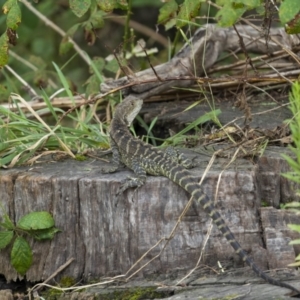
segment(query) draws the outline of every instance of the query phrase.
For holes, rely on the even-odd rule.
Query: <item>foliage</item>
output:
[[[10,257],[12,265],[19,274],[24,275],[32,264],[33,256],[31,248],[27,240],[28,236],[40,241],[49,240],[53,239],[54,235],[60,230],[55,226],[53,217],[46,211],[41,211],[39,212],[32,212],[24,216],[18,221],[16,225],[13,223],[7,214],[3,214],[3,220],[0,224],[1,231],[0,232],[0,251],[8,246],[12,244]]]
[[[300,184],[300,82],[295,82],[292,87],[292,91],[289,98],[290,104],[290,109],[293,114],[293,118],[290,120],[288,122],[290,128],[294,146],[290,146],[291,151],[294,153],[295,157],[291,157],[287,155],[283,155],[283,156],[291,167],[292,171],[282,174],[285,177],[299,184]],[[296,213],[300,215],[300,202],[293,202],[285,205],[284,207],[291,209]],[[289,228],[299,233],[300,233],[300,225],[292,224],[288,224]],[[289,265],[290,266],[300,266],[300,254],[296,258],[296,262]],[[291,245],[300,244],[300,239],[297,239],[290,242]]]
[[[103,133],[101,126],[97,124],[90,124],[93,114],[92,109],[86,109],[82,114],[85,118],[76,117],[72,115],[65,117],[71,121],[74,126],[63,126],[59,123],[53,126],[47,125],[38,115],[39,111],[33,113],[37,116],[37,121],[28,119],[22,111],[14,112],[0,105],[0,113],[8,118],[10,122],[6,124],[5,120],[0,119],[0,166],[3,167],[7,166],[11,167],[22,164],[29,161],[33,162],[43,154],[51,153],[54,154],[60,152],[56,149],[60,149],[72,157],[77,158],[72,154],[78,152],[82,153],[84,150],[92,148],[108,148],[108,137]],[[57,114],[64,112],[60,109],[51,107],[51,103],[45,95],[44,99],[50,108],[48,110],[57,121],[58,119]],[[24,99],[16,95],[16,99],[21,100],[26,103]],[[15,106],[19,107],[17,101]],[[43,149],[44,153],[40,153]]]
[[[219,123],[217,117],[221,112],[220,108],[216,110],[213,110],[201,116],[194,121],[182,130],[179,132],[175,134],[166,140],[163,145],[165,146],[170,144],[174,146],[178,144],[183,140],[186,139],[185,133],[193,129],[197,128],[198,125],[203,124],[209,121],[212,121],[216,123]]]
[[[208,0],[170,0],[163,3],[159,0],[106,0],[66,0],[55,2],[49,0],[28,2],[28,0],[5,0],[2,6],[3,13],[0,17],[0,25],[7,28],[0,37],[0,65],[5,67],[0,74],[0,101],[10,99],[15,110],[0,106],[0,112],[4,118],[0,120],[0,167],[11,167],[39,157],[41,151],[61,150],[75,158],[73,153],[77,153],[77,159],[82,159],[81,154],[89,148],[108,148],[108,141],[105,132],[106,127],[94,116],[94,107],[84,107],[64,119],[73,126],[67,126],[59,121],[59,117],[64,111],[51,105],[52,95],[62,88],[61,96],[68,96],[71,100],[74,94],[85,92],[87,97],[99,92],[99,86],[106,74],[118,74],[119,67],[112,55],[104,57],[115,49],[115,55],[121,57],[126,65],[128,57],[133,56],[141,63],[147,64],[144,58],[137,58],[136,45],[133,34],[128,23],[135,8],[151,5],[159,9],[157,23],[164,26],[166,30],[173,28],[181,28],[186,25],[198,25],[202,22],[196,19],[202,15]],[[256,9],[262,16],[265,12],[265,2],[260,0],[225,0],[217,0],[218,9],[217,18],[220,25],[231,25],[238,21],[247,10]],[[118,36],[119,32],[115,31],[104,42],[97,35],[108,25],[111,11],[126,16],[123,37]],[[278,9],[282,22],[288,22],[290,29],[295,28],[298,10],[293,0],[285,0]],[[47,108],[36,112],[30,120],[19,106],[34,97],[38,97],[47,104]],[[167,140],[165,144],[176,144],[182,140],[186,131],[192,127],[196,128],[207,116],[195,121],[184,131]],[[54,119],[55,125],[51,126],[39,119],[38,114],[46,112]],[[17,70],[24,82],[19,83],[17,78],[10,73],[8,66]],[[151,132],[155,119],[146,130],[154,145],[155,140]],[[123,43],[116,49],[117,37],[123,38]],[[22,53],[22,57],[16,57],[17,53]],[[117,36],[115,43],[109,43]],[[44,22],[50,27],[42,27]],[[6,81],[4,85],[1,81],[1,77]],[[119,100],[114,99],[111,103],[115,103]],[[214,119],[212,115],[207,119]],[[216,16],[214,11],[211,16]],[[130,46],[128,51],[126,44]],[[32,87],[31,91],[26,87]],[[178,30],[179,35],[183,32]]]
[[[53,107],[50,98],[43,92],[43,100],[48,108],[34,111],[30,106],[23,98],[18,95],[12,94],[11,97],[14,105],[17,109],[15,112],[11,109],[0,106],[0,112],[4,119],[0,118],[0,167],[11,167],[22,164],[28,161],[32,163],[41,156],[48,153],[60,153],[59,150],[63,150],[68,155],[76,159],[83,160],[80,155],[75,156],[73,153],[81,153],[90,148],[107,148],[109,145],[107,136],[103,132],[103,126],[94,122],[94,111],[92,107],[87,107],[80,111],[76,110],[75,114],[68,114],[63,121],[67,124],[72,124],[72,126],[63,126],[62,122],[59,118],[59,115],[64,113],[63,109]],[[67,80],[59,68],[55,66],[62,84],[69,95],[70,99],[74,100]],[[39,115],[41,113],[48,113],[55,120],[56,124],[51,126],[46,123]],[[25,106],[32,114],[36,120],[27,117],[23,111],[19,108],[20,104]]]
[[[300,82],[295,82],[292,87],[292,91],[289,98],[290,102],[290,109],[293,114],[293,118],[290,120],[288,122],[291,132],[294,145],[290,147],[291,151],[295,154],[295,158],[289,157],[291,156],[283,155],[283,156],[291,167],[293,171],[283,174],[283,176],[295,182],[300,183]]]
[[[133,48],[135,43],[131,40],[135,37],[130,28],[129,23],[133,9],[149,5],[159,8],[157,23],[165,26],[166,31],[176,26],[177,29],[186,25],[202,23],[196,19],[203,14],[203,10],[207,5],[207,0],[170,0],[163,3],[159,0],[152,1],[146,0],[65,0],[54,3],[48,0],[29,2],[29,0],[5,0],[2,6],[3,14],[0,18],[0,25],[6,28],[5,32],[0,32],[0,68],[8,64],[22,74],[22,78],[37,88],[41,87],[51,94],[58,88],[59,80],[50,62],[54,60],[58,66],[63,65],[64,73],[73,86],[72,92],[86,92],[87,96],[98,92],[100,80],[99,75],[103,70],[111,75],[117,73],[118,67],[116,60],[104,60],[105,55],[116,49],[116,44],[121,37],[119,31],[113,31],[113,35],[106,41],[98,39],[98,34],[110,20],[110,12],[117,12],[121,16],[126,14],[126,21],[124,27],[123,43],[116,53],[121,53],[128,49],[128,45]],[[262,16],[267,17],[268,10],[265,6],[268,1],[254,0],[215,0],[219,10],[216,17],[220,26],[230,26],[236,23],[247,11],[255,9]],[[281,22],[289,33],[300,32],[298,0],[279,1],[279,14]],[[20,89],[20,83],[5,70],[2,74],[6,81],[5,85],[0,81],[0,99],[7,99],[10,92],[18,93],[28,100],[30,96]],[[98,73],[88,68],[91,62],[96,65],[102,60]],[[12,51],[21,54],[22,58],[12,57]],[[83,58],[88,66],[84,67],[81,62]],[[89,59],[86,53],[95,58]],[[44,27],[43,23],[47,24],[50,28]],[[176,39],[180,36],[178,31]],[[19,64],[21,58],[25,59]],[[80,42],[80,48],[76,42]]]
[[[255,9],[261,16],[266,15],[270,13],[268,7],[266,7],[268,1],[254,0],[217,0],[216,3],[222,7],[217,14],[216,17],[220,26],[232,26],[242,17],[245,12]],[[283,1],[280,1],[279,13],[279,17],[282,25],[286,25],[287,33],[291,34],[300,32],[300,20],[299,15],[300,11],[299,2],[298,0],[287,0]]]

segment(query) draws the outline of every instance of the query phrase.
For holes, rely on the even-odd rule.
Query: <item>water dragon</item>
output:
[[[129,188],[136,188],[142,186],[146,180],[146,174],[155,175],[163,175],[179,185],[193,196],[193,198],[199,202],[204,210],[211,218],[221,232],[244,262],[249,265],[256,274],[272,285],[288,288],[298,295],[300,293],[297,289],[290,285],[272,278],[262,271],[254,262],[242,248],[219,213],[216,209],[213,202],[203,191],[195,176],[187,169],[193,167],[193,162],[189,159],[185,158],[183,154],[179,154],[174,148],[167,148],[167,150],[161,150],[151,145],[145,143],[139,139],[132,136],[128,128],[131,124],[141,109],[144,100],[133,98],[121,102],[116,108],[114,116],[109,129],[110,140],[113,157],[113,165],[108,169],[102,171],[107,173],[116,172],[120,165],[125,165],[134,171],[136,176],[127,178],[121,185],[117,193],[120,194]]]

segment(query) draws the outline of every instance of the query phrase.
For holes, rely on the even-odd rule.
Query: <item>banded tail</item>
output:
[[[199,202],[204,210],[211,218],[223,235],[228,241],[235,251],[246,264],[251,267],[254,272],[260,277],[269,283],[278,286],[287,288],[299,294],[300,293],[297,289],[290,285],[286,283],[282,282],[270,277],[257,267],[254,262],[242,248],[238,242],[220,214],[216,209],[212,201],[203,191],[199,183],[195,179],[193,175],[187,170],[181,166],[177,165],[172,168],[166,173],[167,177],[179,185],[192,195],[195,200]]]

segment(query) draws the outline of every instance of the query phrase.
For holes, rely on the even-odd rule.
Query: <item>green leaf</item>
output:
[[[0,68],[1,68],[7,64],[8,60],[8,37],[5,31],[1,36],[0,39]]]
[[[227,27],[231,26],[236,23],[236,22],[243,14],[247,9],[246,5],[241,4],[233,6],[232,3],[228,2],[217,12],[216,17],[217,21],[218,19],[218,24],[223,27]]]
[[[22,237],[17,237],[13,245],[11,253],[11,263],[18,273],[22,275],[26,275],[25,274],[31,265],[32,263],[32,252],[30,247],[27,241]]]
[[[288,34],[299,34],[300,32],[300,13],[298,13],[295,17],[295,18],[291,20],[291,21],[286,24],[285,29]]]
[[[104,12],[109,12],[113,10],[113,9],[117,7],[117,1],[115,0],[96,0],[97,4],[101,10],[106,11]]]
[[[88,10],[91,4],[91,0],[69,0],[69,4],[71,9],[76,16],[78,17],[82,17]]]
[[[67,35],[71,37],[73,37],[73,36],[78,29],[80,24],[79,25],[78,23],[74,25],[70,28],[69,29],[67,32]]]
[[[300,202],[292,202],[285,204],[284,207],[287,208],[300,208]]]
[[[92,61],[94,64],[94,68],[95,68],[99,71],[101,72],[104,68],[105,64],[105,60],[101,57],[94,57],[92,60]],[[92,66],[89,67],[89,71],[91,74],[95,73],[93,68],[92,67]]]
[[[0,231],[0,249],[4,249],[11,241],[12,240],[14,235],[14,231]]]
[[[64,37],[61,42],[59,46],[59,54],[62,55],[66,54],[68,52],[72,49],[73,49],[73,45],[72,43],[68,41],[68,37]]]
[[[169,143],[173,141],[177,138],[181,136],[190,130],[194,128],[200,124],[204,124],[206,122],[212,120],[213,122],[216,118],[221,112],[220,108],[216,110],[212,111],[204,114],[197,119],[182,130],[166,140],[163,144],[163,145],[167,145]]]
[[[18,221],[17,226],[19,228],[25,230],[33,230],[48,229],[54,226],[54,220],[50,213],[49,213],[45,211],[40,211],[42,212],[33,212],[28,214],[24,216]]]
[[[2,11],[4,14],[8,14],[12,6],[16,4],[16,0],[9,0],[5,2],[2,7]]]
[[[159,10],[158,23],[160,24],[164,24],[168,21],[173,18],[175,18],[178,7],[178,5],[176,1],[175,0],[171,0],[171,1],[165,3]]]
[[[116,8],[119,8],[124,10],[128,8],[128,4],[127,0],[117,0],[117,4]]]
[[[41,230],[34,231],[33,236],[35,239],[40,241],[43,240],[50,240],[54,238],[54,236],[57,232],[61,232],[61,230],[55,227],[52,227],[52,228]]]
[[[291,229],[300,233],[300,225],[294,224],[288,224],[287,226]]]
[[[107,62],[104,69],[108,71],[114,73],[112,74],[116,74],[117,70],[118,72],[119,66],[117,61],[114,57],[114,59],[112,59],[108,61]]]
[[[291,240],[293,241],[289,242],[289,245],[296,245],[300,244],[300,239],[295,239],[297,240]]]
[[[288,264],[289,267],[300,267],[300,260],[299,262],[295,262],[295,263]]]
[[[282,2],[279,9],[279,17],[282,24],[284,25],[293,19],[296,15],[300,11],[299,0],[286,0]]]
[[[261,6],[261,0],[234,0],[236,1],[231,1],[233,2],[231,3],[242,4],[248,7],[248,10],[251,9],[257,8]]]
[[[203,1],[197,0],[199,1],[191,0],[185,0],[181,7],[180,8],[177,19],[176,24],[177,27],[182,27],[188,23],[191,19],[198,15],[198,14],[201,4]]]
[[[21,11],[19,6],[16,1],[16,3],[15,4],[11,6],[11,8],[8,13],[7,15],[7,19],[6,21],[7,27],[13,30],[16,30],[21,22]]]
[[[13,223],[10,219],[8,215],[6,214],[2,217],[4,218],[4,222],[2,223],[0,223],[0,227],[1,226],[9,230],[13,230],[15,227]]]
[[[105,14],[103,11],[99,11],[99,10],[91,14],[91,16],[89,20],[88,21],[92,26],[92,28],[97,29],[102,28],[104,25],[104,20],[103,18]]]
[[[92,74],[94,75],[90,76],[86,83],[87,84],[86,91],[86,95],[88,96],[99,93],[99,87],[101,82],[96,74]]]

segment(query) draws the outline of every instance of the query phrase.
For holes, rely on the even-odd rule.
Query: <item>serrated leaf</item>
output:
[[[8,37],[5,31],[1,36],[0,39],[0,68],[1,68],[7,64],[8,60]]]
[[[42,212],[33,212],[28,214],[24,216],[18,221],[17,226],[19,228],[25,230],[35,230],[48,229],[54,226],[54,220],[50,213],[49,213],[45,211],[40,211]]]
[[[185,0],[180,9],[177,17],[176,26],[180,28],[187,24],[191,19],[198,15],[198,14],[201,4],[202,1],[189,0]]]
[[[91,0],[69,0],[69,4],[71,9],[73,12],[77,17],[81,17],[87,12],[90,7],[91,3]]]
[[[9,230],[13,230],[15,227],[13,223],[10,219],[8,215],[6,214],[2,217],[4,218],[4,222],[0,224],[3,227]]]
[[[240,8],[238,5],[234,7],[233,7],[231,3],[228,2],[220,9],[216,15],[216,19],[218,20],[218,25],[223,27],[227,27],[231,26],[236,23],[236,22],[243,14],[247,9],[246,8],[243,4],[240,4]]]
[[[97,4],[101,10],[103,10],[105,12],[109,12],[113,10],[113,9],[117,7],[117,1],[115,0],[96,0]]]
[[[53,227],[51,228],[42,230],[38,230],[34,232],[33,237],[37,240],[41,241],[42,240],[50,240],[54,238],[54,236],[57,232],[61,232],[61,230],[55,227]]]
[[[287,23],[293,19],[296,15],[298,13],[299,13],[300,8],[299,4],[299,0],[286,0],[282,2],[279,9],[279,16],[280,20],[283,25]]]
[[[11,241],[12,240],[14,235],[14,231],[0,231],[0,249],[4,249]]]
[[[171,0],[163,5],[159,10],[158,22],[159,24],[163,24],[167,22],[171,19],[175,17],[178,9],[178,5],[176,1],[175,0]]]
[[[24,275],[30,267],[32,263],[32,252],[30,247],[27,241],[22,237],[17,237],[13,245],[11,253],[11,263],[12,265],[16,270],[19,274]]]
[[[21,11],[19,6],[16,1],[16,3],[10,8],[9,12],[7,15],[7,19],[6,21],[7,27],[13,30],[16,30],[21,22]]]

